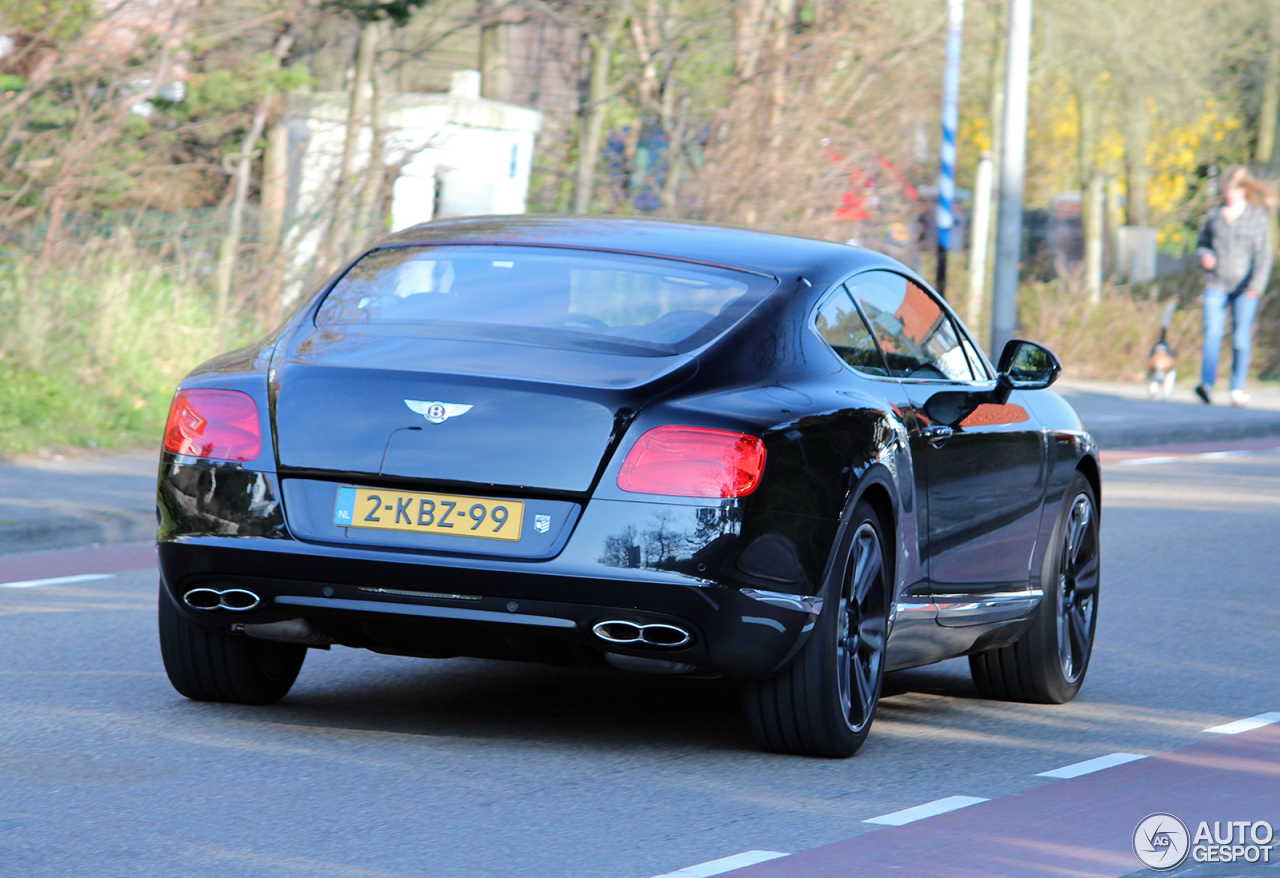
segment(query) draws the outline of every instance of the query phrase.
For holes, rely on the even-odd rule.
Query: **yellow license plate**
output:
[[[334,517],[334,525],[512,541],[521,539],[524,503],[517,501],[342,486],[338,488]]]

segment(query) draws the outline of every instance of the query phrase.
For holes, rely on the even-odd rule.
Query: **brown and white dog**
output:
[[[1176,363],[1176,354],[1167,342],[1167,333],[1176,304],[1174,300],[1168,304],[1162,315],[1160,336],[1150,352],[1148,362],[1148,394],[1151,399],[1169,399],[1175,386],[1177,374]]]

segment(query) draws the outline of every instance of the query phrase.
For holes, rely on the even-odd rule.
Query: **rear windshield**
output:
[[[701,345],[736,322],[777,283],[773,278],[657,258],[552,248],[473,245],[379,249],[367,254],[338,281],[319,309],[315,322],[322,328],[344,328],[376,334],[460,338],[489,338],[558,347],[659,355],[686,351]]]

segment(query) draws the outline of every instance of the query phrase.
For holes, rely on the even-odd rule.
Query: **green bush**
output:
[[[1068,377],[1109,381],[1145,380],[1149,352],[1160,334],[1161,317],[1168,304],[1176,301],[1167,340],[1177,355],[1179,374],[1185,384],[1198,378],[1203,335],[1201,301],[1203,284],[1198,271],[1163,278],[1155,284],[1104,287],[1100,304],[1091,306],[1078,276],[1023,284],[1019,291],[1018,312],[1020,331],[1027,337],[1044,343],[1059,356]],[[1255,324],[1251,374],[1258,379],[1275,379],[1280,373],[1280,301],[1274,291],[1264,298]],[[1222,357],[1230,367],[1230,335],[1223,340]]]
[[[1150,350],[1159,337],[1162,314],[1169,302],[1176,299],[1178,303],[1169,329],[1168,342],[1178,355],[1180,375],[1192,375],[1191,363],[1198,363],[1201,334],[1199,303],[1192,288],[1192,279],[1181,276],[1139,288],[1105,286],[1099,303],[1091,306],[1078,277],[1022,284],[1018,294],[1018,320],[1023,336],[1044,343],[1057,354],[1068,377],[1108,381],[1145,380]]]
[[[155,445],[159,440],[173,389],[183,374],[208,357],[242,340],[243,331],[219,332],[212,326],[212,301],[196,280],[133,252],[127,241],[78,248],[49,261],[42,270],[34,258],[10,254],[0,267],[0,455],[60,446],[123,447]]]

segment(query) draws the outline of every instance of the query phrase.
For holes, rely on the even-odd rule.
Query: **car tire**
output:
[[[839,584],[839,597],[827,600],[806,643],[785,670],[773,678],[745,683],[744,706],[748,728],[759,747],[769,751],[832,758],[852,757],[866,739],[873,720],[883,680],[888,623],[887,555],[882,526],[873,508],[864,502],[855,507],[851,521],[853,536]]]
[[[307,647],[303,646],[206,631],[191,622],[177,610],[162,582],[158,599],[159,635],[163,663],[170,682],[179,693],[192,700],[258,705],[274,704],[287,694],[295,681],[306,655]]]
[[[1100,541],[1098,507],[1092,486],[1082,474],[1076,471],[1065,493],[1042,569],[1041,582],[1045,592],[1028,629],[1014,644],[969,656],[972,679],[984,698],[1033,703],[1064,703],[1073,699],[1079,691],[1089,664],[1097,621]]]

